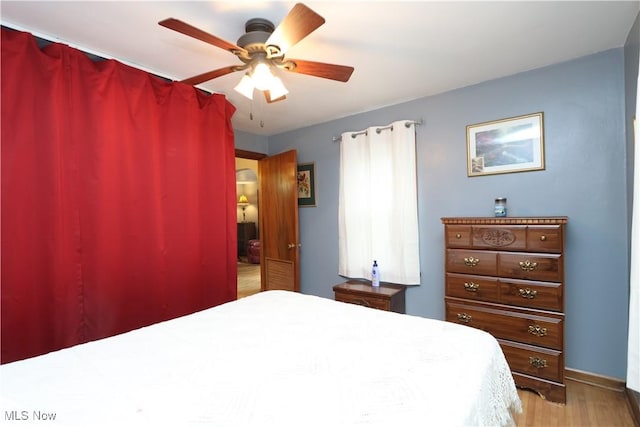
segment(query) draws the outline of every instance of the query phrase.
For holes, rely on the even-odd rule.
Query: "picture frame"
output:
[[[316,202],[315,169],[315,162],[300,164],[297,167],[297,177],[298,199],[298,207],[316,207]]]
[[[467,125],[467,173],[469,177],[540,170],[545,170],[543,112],[536,113],[470,125]]]

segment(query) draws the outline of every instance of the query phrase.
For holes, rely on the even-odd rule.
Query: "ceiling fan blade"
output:
[[[189,24],[174,18],[169,18],[159,22],[159,25],[197,39],[233,53],[236,51],[243,51],[245,50],[232,43],[212,35]]]
[[[338,81],[347,82],[354,70],[353,67],[310,61],[294,59],[290,59],[286,60],[296,64],[295,68],[289,71]]]
[[[285,53],[290,47],[297,43],[320,26],[325,23],[325,19],[309,8],[301,3],[297,3],[291,10],[270,36],[266,43],[267,46],[271,45],[279,47],[281,53]]]
[[[264,90],[263,92],[267,103],[272,103],[286,99],[286,95],[282,95],[281,97],[275,99],[271,99],[270,91],[268,90]]]
[[[221,76],[237,71],[238,71],[237,66],[229,66],[204,73],[181,81],[183,83],[192,85],[196,85],[203,82],[214,79]]]

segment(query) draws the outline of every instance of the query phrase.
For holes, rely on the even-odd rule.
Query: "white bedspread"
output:
[[[296,426],[485,426],[510,424],[510,410],[520,411],[520,402],[507,363],[496,340],[482,331],[446,322],[386,312],[285,291],[269,291],[181,318],[49,354],[0,366],[0,425],[14,426]]]

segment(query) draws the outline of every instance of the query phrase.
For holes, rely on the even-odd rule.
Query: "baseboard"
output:
[[[598,387],[620,392],[624,392],[626,388],[626,385],[624,381],[619,379],[600,375],[569,368],[565,368],[565,378],[568,379]]]
[[[628,405],[630,409],[631,414],[636,427],[640,427],[640,406],[638,401],[634,395],[632,390],[626,388],[625,393]]]
[[[622,380],[573,369],[565,368],[565,379],[571,380],[602,388],[624,393],[628,405],[635,425],[636,427],[640,427],[640,404],[634,395],[632,390],[626,388],[626,383]]]

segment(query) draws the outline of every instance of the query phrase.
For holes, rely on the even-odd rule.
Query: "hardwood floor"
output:
[[[517,389],[523,405],[523,412],[517,416],[515,420],[518,427],[525,426],[542,426],[546,427],[565,426],[587,427],[591,426],[604,427],[631,427],[635,426],[624,392],[591,385],[568,379],[566,380],[567,400],[566,405],[553,403],[543,399],[535,392],[522,389]]]
[[[245,262],[238,262],[238,278],[237,285],[238,299],[260,292],[260,264],[252,264]]]

